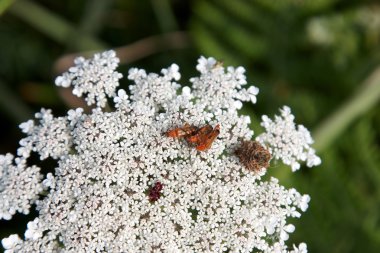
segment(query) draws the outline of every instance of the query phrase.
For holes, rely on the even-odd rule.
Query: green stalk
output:
[[[78,41],[75,43],[76,49],[81,51],[93,49],[102,49],[106,47],[102,42],[77,30],[74,26],[70,24],[63,19],[57,16],[46,9],[31,1],[25,0],[18,0],[9,8],[9,12],[28,23],[39,31],[43,33],[62,44],[70,44],[70,41],[74,40]]]
[[[87,0],[86,6],[85,6],[83,15],[82,16],[80,24],[77,28],[77,33],[85,34],[88,36],[96,36],[102,28],[104,24],[103,20],[110,6],[114,2],[111,0]],[[66,44],[69,50],[78,48],[82,42],[79,40],[71,40]]]
[[[157,22],[158,22],[162,32],[168,32],[178,30],[178,25],[177,23],[174,15],[171,8],[170,3],[168,0],[151,0],[152,6],[157,18]]]
[[[84,12],[82,20],[81,18],[80,30],[85,33],[91,35],[96,35],[101,28],[103,27],[104,23],[104,19],[110,7],[113,3],[115,1],[111,0],[87,0],[86,6]]]
[[[1,15],[12,5],[15,0],[0,0],[0,15]]]
[[[33,118],[33,113],[25,103],[16,95],[8,88],[9,86],[0,80],[0,107],[9,117],[13,119],[14,122],[19,123],[23,122],[31,118]]]
[[[313,135],[316,141],[316,142],[313,146],[317,151],[322,151],[328,147],[334,140],[338,138],[353,121],[377,104],[380,98],[380,67],[377,67],[371,74],[362,84],[353,97],[347,101],[324,121],[315,131]]]

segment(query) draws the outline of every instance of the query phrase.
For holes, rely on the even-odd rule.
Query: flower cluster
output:
[[[52,117],[50,110],[43,110],[35,116],[38,121],[28,121],[20,126],[27,136],[21,143],[17,159],[10,155],[0,156],[0,184],[1,218],[9,219],[17,211],[26,213],[31,203],[35,203],[39,216],[29,223],[23,240],[15,234],[1,240],[6,252],[235,252],[250,252],[255,249],[264,252],[284,252],[305,253],[307,249],[304,243],[288,249],[285,241],[296,228],[287,222],[288,217],[300,217],[302,212],[306,211],[310,197],[299,193],[294,189],[285,189],[274,177],[267,181],[261,180],[265,170],[248,170],[235,154],[242,142],[251,140],[254,132],[249,129],[250,117],[237,114],[244,101],[256,102],[257,88],[253,86],[245,89],[246,81],[243,68],[224,67],[214,59],[201,57],[197,66],[200,76],[191,79],[192,87],[181,87],[177,82],[180,78],[179,67],[174,64],[157,74],[147,74],[144,70],[131,69],[127,77],[135,83],[130,86],[130,95],[123,89],[116,91],[116,83],[121,76],[114,71],[117,61],[113,52],[107,52],[90,60],[76,59],[77,65],[56,80],[57,84],[65,87],[73,86],[75,95],[87,95],[86,99],[90,104],[97,100],[97,107],[89,114],[80,109],[70,110],[65,117]],[[310,140],[297,137],[300,129],[296,130],[288,124],[273,124],[265,117],[264,124],[269,136],[263,135],[258,139],[269,146],[272,158],[286,161],[288,147],[280,147],[279,140],[268,138],[282,131],[292,138],[296,136],[295,141],[282,143],[293,150],[298,144],[303,150]],[[201,130],[204,125],[218,126],[212,136],[212,145],[201,151],[178,138],[170,138],[165,135],[170,129],[181,128],[186,124]],[[42,160],[49,156],[59,161],[54,173],[47,174],[43,180],[36,166],[28,167],[24,164],[29,152],[37,152]],[[107,96],[114,100],[115,111],[108,112],[102,110]],[[263,150],[265,167],[271,157]],[[286,111],[283,122],[292,118],[290,111]],[[45,189],[47,195],[37,199],[40,190]],[[306,160],[292,153],[294,159]],[[196,137],[208,138],[207,134],[200,134]],[[13,158],[17,166],[12,165]]]
[[[21,131],[28,135],[20,141],[20,148],[16,151],[20,157],[28,158],[31,151],[38,152],[41,160],[51,157],[57,159],[69,153],[72,143],[70,131],[66,117],[53,117],[51,110],[42,109],[41,112],[35,114],[35,118],[39,120],[40,125],[35,125],[34,121],[30,120],[20,125]]]
[[[281,116],[275,116],[275,120],[273,121],[267,116],[263,114],[261,126],[265,128],[265,132],[256,138],[261,144],[269,146],[269,150],[275,159],[281,159],[284,164],[291,166],[293,172],[300,168],[300,163],[297,161],[306,161],[308,167],[316,166],[321,163],[321,159],[315,155],[315,150],[308,146],[314,142],[309,131],[302,125],[296,126],[294,122],[294,115],[292,115],[289,107],[284,106],[281,112]]]
[[[0,219],[10,220],[15,213],[19,212],[24,214],[28,214],[32,204],[38,199],[38,195],[42,190],[40,168],[34,165],[30,167],[27,167],[25,158],[16,158],[13,165],[14,156],[10,154],[0,155]]]
[[[114,71],[118,65],[119,61],[114,51],[107,51],[100,54],[95,54],[94,58],[90,60],[86,60],[82,57],[76,58],[74,62],[76,66],[71,68],[61,76],[58,76],[55,81],[57,86],[68,87],[73,86],[73,94],[81,98],[83,94],[87,94],[85,98],[89,106],[96,103],[98,107],[104,107],[107,101],[106,96],[114,96],[115,89],[119,86],[119,79],[122,78],[122,74]]]

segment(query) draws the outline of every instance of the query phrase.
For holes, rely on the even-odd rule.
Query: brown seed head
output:
[[[240,161],[248,170],[253,171],[259,171],[264,168],[268,168],[269,166],[269,162],[271,158],[271,156],[268,150],[262,146],[259,142],[255,141],[243,141],[239,147],[235,152],[236,156],[238,156],[238,157]]]

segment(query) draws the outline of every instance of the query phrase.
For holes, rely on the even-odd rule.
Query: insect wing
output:
[[[169,130],[164,134],[168,137],[178,138],[182,136],[180,135],[183,135],[183,130],[180,128],[176,128]]]
[[[199,129],[191,135],[190,134],[187,138],[186,136],[186,141],[191,144],[199,145],[205,137],[213,131],[212,127],[210,125],[206,125]]]
[[[166,132],[165,134],[167,137],[180,138],[185,137],[192,134],[197,131],[197,128],[194,126],[190,125],[187,123],[185,123],[184,127],[180,128],[175,128]]]
[[[192,135],[198,131],[198,128],[192,125],[189,125],[187,122],[184,127],[183,126],[182,131],[186,134],[183,136],[187,136]]]
[[[203,137],[200,142],[196,148],[199,151],[203,151],[208,150],[211,146],[214,140],[216,139],[220,132],[220,127],[218,124],[211,132],[204,136]]]

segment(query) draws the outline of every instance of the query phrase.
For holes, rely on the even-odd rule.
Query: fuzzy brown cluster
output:
[[[269,162],[271,158],[270,152],[259,143],[260,142],[254,141],[243,141],[239,147],[235,152],[235,153],[238,157],[240,161],[248,170],[253,171],[258,171],[264,168],[268,168],[269,166]]]

